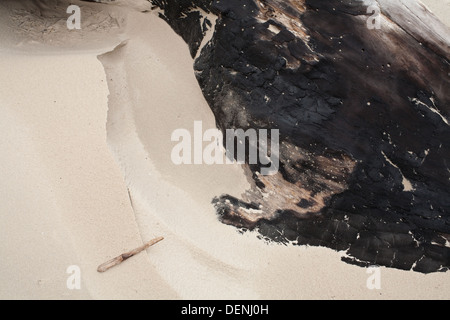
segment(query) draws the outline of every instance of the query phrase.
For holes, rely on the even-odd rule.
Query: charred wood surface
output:
[[[240,200],[223,194],[214,201],[221,221],[239,228],[257,230],[262,238],[301,245],[323,246],[346,252],[345,261],[363,266],[378,265],[427,273],[449,270],[450,264],[450,35],[449,30],[417,1],[266,0],[176,1],[152,0],[153,4],[163,9],[161,15],[188,44],[193,57],[201,50],[194,64],[197,79],[222,131],[235,128],[280,129],[280,172],[273,176],[261,176],[256,167],[247,165],[246,170],[253,187]],[[199,10],[217,15],[214,34],[210,42],[201,49],[200,44],[212,21],[202,18]],[[367,9],[371,4],[380,8],[380,29],[369,29],[366,22],[374,15]]]

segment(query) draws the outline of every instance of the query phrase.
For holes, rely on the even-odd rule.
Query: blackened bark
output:
[[[280,129],[280,174],[268,177],[259,175],[257,166],[245,166],[254,186],[241,200],[223,195],[214,200],[221,221],[245,229],[257,229],[264,238],[276,241],[327,247],[348,252],[344,261],[364,266],[374,264],[426,273],[449,270],[450,264],[450,96],[449,31],[416,1],[371,1],[381,6],[381,29],[368,29],[367,4],[351,0],[285,0],[151,1],[164,10],[164,18],[189,44],[192,56],[196,55],[205,31],[195,7],[216,14],[218,18],[212,40],[203,48],[195,64],[197,79],[222,131],[237,128]]]

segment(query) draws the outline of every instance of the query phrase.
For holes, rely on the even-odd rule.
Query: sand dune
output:
[[[82,29],[69,31],[65,26],[67,2],[63,1],[34,1],[6,1],[0,5],[0,67],[1,149],[0,222],[1,227],[0,298],[83,299],[343,299],[448,298],[450,291],[449,274],[426,275],[382,268],[382,290],[369,290],[366,286],[368,275],[365,269],[341,263],[340,254],[324,248],[295,247],[263,243],[254,233],[240,234],[235,229],[219,222],[211,202],[212,198],[223,193],[239,196],[248,186],[240,166],[176,166],[169,160],[172,143],[169,136],[177,127],[192,130],[194,120],[202,120],[205,127],[215,127],[214,118],[195,79],[188,47],[155,12],[142,12],[151,9],[147,1],[119,1],[114,4],[100,4],[75,1],[85,15]],[[104,274],[95,272],[99,264],[156,236],[165,236],[163,242]],[[68,290],[66,269],[73,264],[81,268],[81,290]],[[450,1],[429,1],[430,8],[442,14]]]

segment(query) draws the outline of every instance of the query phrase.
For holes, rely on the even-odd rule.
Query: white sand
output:
[[[440,20],[448,25],[450,25],[450,1],[446,0],[421,0],[422,3],[426,5],[427,8],[437,16]]]
[[[263,243],[252,233],[241,235],[234,228],[220,224],[210,203],[213,196],[228,193],[238,196],[248,186],[239,166],[174,166],[170,160],[170,133],[177,128],[192,129],[194,120],[202,120],[205,129],[214,127],[214,120],[195,79],[188,48],[166,23],[151,13],[140,13],[150,5],[145,1],[124,1],[111,5],[76,2],[87,15],[81,31],[68,31],[64,26],[65,6],[44,8],[46,13],[56,15],[53,31],[47,34],[37,27],[29,34],[10,27],[25,19],[30,26],[42,26],[43,21],[25,12],[39,7],[32,0],[14,4],[12,0],[0,4],[0,132],[1,168],[0,240],[0,298],[108,299],[113,298],[169,299],[186,298],[248,299],[353,298],[448,298],[450,293],[449,273],[427,275],[382,268],[382,290],[367,290],[367,270],[340,262],[340,254],[324,248],[296,247]],[[160,234],[166,238],[163,242],[104,274],[95,271],[99,264]],[[82,290],[68,290],[66,268],[74,264],[81,268]],[[430,9],[444,8],[450,1],[430,1]],[[127,187],[130,191],[132,204],[128,196]],[[112,50],[125,40],[124,45]]]

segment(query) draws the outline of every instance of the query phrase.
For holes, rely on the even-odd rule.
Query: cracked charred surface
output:
[[[327,247],[347,253],[343,261],[364,266],[374,264],[426,273],[449,270],[450,264],[450,131],[449,30],[415,0],[390,1],[284,0],[169,1],[151,0],[164,11],[160,15],[188,42],[193,57],[202,50],[194,64],[198,81],[222,131],[237,128],[280,129],[280,172],[273,176],[261,176],[255,166],[244,166],[253,187],[240,200],[223,194],[214,201],[222,222],[241,228],[258,230],[263,238],[276,241]],[[216,14],[218,18],[212,40],[202,48],[198,48],[209,25],[197,9]],[[381,5],[381,29],[369,30],[367,26],[367,5]]]

